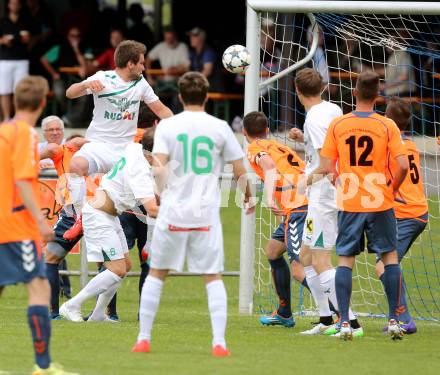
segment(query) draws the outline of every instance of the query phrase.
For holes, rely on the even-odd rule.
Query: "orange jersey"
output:
[[[416,218],[425,214],[428,210],[428,206],[425,195],[424,190],[422,174],[420,166],[420,156],[415,143],[408,139],[404,138],[403,141],[407,152],[409,164],[409,169],[408,173],[399,189],[394,208],[396,218]],[[395,171],[395,162],[392,158],[390,164],[390,169]]]
[[[21,180],[26,180],[31,183],[34,196],[39,200],[39,188],[38,179],[39,171],[38,136],[35,130],[28,123],[18,120],[14,120],[9,122],[3,123],[0,127],[0,171],[1,175],[0,192],[0,243],[15,242],[26,240],[32,240],[38,243],[41,239],[37,224],[29,211],[25,208],[24,204],[16,185],[16,181]]]
[[[139,143],[141,140],[144,134],[146,129],[141,128],[137,128],[137,132],[135,136],[134,141],[135,143]]]
[[[274,197],[286,214],[296,208],[307,204],[307,198],[303,195],[297,194],[296,189],[300,177],[304,175],[305,164],[297,154],[291,149],[285,145],[272,140],[265,140],[261,139],[255,141],[248,145],[247,152],[247,156],[251,166],[258,176],[264,181],[265,177],[264,171],[259,165],[259,159],[265,155],[269,155],[275,164],[279,177],[275,182],[275,188]]]
[[[389,160],[406,153],[398,127],[392,120],[373,112],[352,112],[333,120],[328,129],[324,145],[321,151],[322,156],[337,161],[338,176],[337,185],[337,196],[338,206],[341,210],[351,212],[376,212],[388,210],[394,206],[394,199],[389,164]]]
[[[66,145],[60,145],[59,147],[51,159],[53,160],[58,176],[60,177],[66,173],[69,173],[69,165],[71,160],[73,156],[79,149],[79,148]]]

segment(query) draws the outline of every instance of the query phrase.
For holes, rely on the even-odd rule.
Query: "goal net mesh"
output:
[[[429,202],[429,223],[425,231],[413,245],[402,263],[411,312],[417,318],[435,320],[440,319],[440,214],[439,210],[440,194],[440,147],[437,143],[440,112],[436,99],[440,89],[440,17],[411,16],[314,14],[319,28],[319,45],[314,57],[306,66],[313,67],[321,73],[327,85],[323,98],[339,105],[345,113],[354,109],[355,102],[352,93],[356,80],[356,73],[372,68],[381,75],[381,98],[376,106],[376,110],[383,114],[387,97],[400,96],[411,102],[412,120],[408,130],[419,148],[426,194]],[[292,65],[307,55],[312,38],[310,22],[305,14],[260,13],[260,55],[261,65],[260,82]],[[271,138],[289,145],[302,154],[302,145],[287,140],[287,131],[294,126],[302,129],[305,116],[304,110],[296,97],[293,83],[295,71],[261,89],[259,107],[269,117]],[[277,307],[277,298],[272,285],[270,268],[264,250],[267,243],[278,224],[276,218],[263,206],[257,211],[256,238],[255,305],[258,312],[270,312]],[[353,286],[352,305],[355,312],[374,316],[385,314],[388,309],[382,285],[375,275],[375,255],[364,253],[358,255],[353,273]],[[309,293],[293,280],[292,285],[292,307],[298,314],[316,311]]]

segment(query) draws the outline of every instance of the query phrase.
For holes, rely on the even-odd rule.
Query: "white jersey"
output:
[[[144,101],[148,104],[159,100],[151,87],[142,75],[136,80],[128,82],[124,81],[115,71],[99,71],[85,81],[99,80],[104,86],[103,90],[93,94],[94,104],[93,117],[85,136],[90,141],[124,145],[132,142],[136,133],[137,123],[140,101]],[[91,89],[86,92],[92,94]]]
[[[221,197],[218,180],[225,162],[242,159],[244,155],[241,147],[228,124],[204,112],[197,112],[185,111],[179,114],[161,121],[156,129],[153,150],[153,154],[165,154],[169,156],[169,174],[166,187],[161,197],[161,203],[158,220],[180,227],[192,228],[212,225],[218,222]]]
[[[98,189],[107,191],[106,192],[114,203],[116,209],[119,214],[138,205],[138,200],[152,198],[155,196],[154,191],[154,182],[151,173],[150,165],[144,156],[141,144],[131,142],[125,149],[123,156],[103,178]]]
[[[323,101],[311,107],[307,113],[304,125],[304,139],[306,166],[306,173],[307,175],[314,171],[320,164],[320,155],[319,151],[323,146],[328,128],[333,119],[343,115],[341,108],[335,104]],[[335,194],[336,192],[334,187],[327,178],[325,178],[311,185],[308,191],[309,204],[320,201],[335,200]]]

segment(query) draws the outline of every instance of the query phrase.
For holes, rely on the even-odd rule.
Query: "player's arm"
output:
[[[155,153],[153,156],[153,164],[152,166],[153,170],[153,174],[155,178],[156,186],[159,194],[159,196],[164,189],[168,176],[168,166],[169,156],[165,154]]]
[[[255,210],[255,201],[251,198],[253,198],[251,183],[247,175],[247,171],[243,163],[243,159],[238,159],[231,162],[233,169],[233,174],[238,186],[245,196],[244,201],[247,206],[246,210],[246,214],[252,214]]]
[[[308,175],[307,180],[307,185],[310,185],[320,180],[328,175],[331,176],[332,181],[334,181],[337,175],[336,163],[336,159],[331,159],[320,155],[320,164],[313,172]]]
[[[149,217],[154,218],[156,218],[158,214],[159,208],[158,204],[157,203],[156,197],[152,197],[154,198],[148,198],[139,200],[145,209]]]
[[[302,131],[300,129],[296,128],[293,128],[289,130],[288,134],[288,138],[294,141],[301,142],[299,143],[304,143],[304,135]]]
[[[79,149],[85,144],[89,142],[91,142],[90,141],[82,137],[76,137],[66,142],[66,144],[67,146],[72,148]]]
[[[173,112],[159,100],[157,100],[151,103],[146,103],[148,106],[159,118],[164,119],[173,116]]]
[[[394,177],[392,181],[392,185],[394,193],[397,193],[399,188],[403,182],[407,174],[409,167],[408,157],[405,155],[400,155],[396,156],[396,170],[392,171],[394,172]]]
[[[37,205],[35,197],[33,191],[31,182],[27,180],[17,180],[15,183],[18,189],[24,205],[36,222],[43,240],[47,242],[54,238],[53,230],[48,224],[41,211],[39,206]]]
[[[103,90],[104,86],[100,80],[86,80],[81,82],[72,84],[66,91],[66,97],[70,99],[72,99],[80,97],[85,95],[88,94],[88,90],[89,90],[93,93],[99,92]]]
[[[41,150],[39,154],[40,160],[47,159],[53,159],[58,152],[60,151],[61,147],[61,146],[55,143],[49,143],[46,147]]]

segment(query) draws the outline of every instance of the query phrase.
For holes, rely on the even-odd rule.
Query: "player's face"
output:
[[[141,54],[139,60],[137,64],[134,64],[131,70],[131,78],[133,79],[137,79],[142,73],[145,69],[145,59],[143,54]]]
[[[61,144],[62,141],[64,136],[64,131],[58,121],[53,121],[49,123],[48,123],[44,131],[44,137],[47,141],[48,143],[52,143]]]

